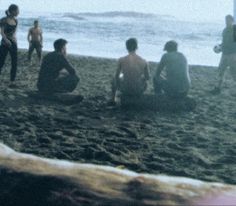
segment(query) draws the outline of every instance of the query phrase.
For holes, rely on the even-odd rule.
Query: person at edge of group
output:
[[[67,41],[64,39],[57,39],[54,43],[54,47],[55,51],[49,53],[43,58],[39,74],[37,85],[39,92],[43,93],[47,95],[52,95],[55,93],[65,93],[72,92],[77,86],[79,81],[79,77],[76,74],[76,72],[72,65],[69,63],[66,57],[67,51],[66,52],[66,47]]]
[[[16,32],[18,24],[18,22],[16,18],[18,16],[19,12],[19,8],[16,4],[11,4],[6,12],[6,16],[0,20],[1,35],[2,37],[0,48],[0,74],[1,72],[3,67],[8,53],[10,53],[11,59],[10,83],[9,87],[14,87],[16,86],[14,82],[15,82],[17,70],[17,52],[18,48],[17,47]]]
[[[128,51],[128,55],[120,58],[118,61],[118,67],[116,71],[115,77],[112,82],[112,92],[111,103],[114,104],[116,103],[116,97],[118,89],[124,96],[139,96],[143,94],[147,87],[147,82],[150,78],[149,74],[149,70],[148,63],[142,58],[138,55],[137,56],[136,51],[138,48],[138,43],[136,39],[135,38],[131,38],[126,41],[126,47]]]
[[[35,20],[34,23],[34,27],[30,28],[28,34],[27,39],[29,43],[28,57],[28,61],[31,62],[31,57],[34,50],[34,49],[36,50],[39,61],[40,63],[41,61],[42,50],[43,42],[42,30],[39,26],[39,24],[38,20]]]
[[[219,73],[219,78],[217,86],[211,91],[214,94],[220,94],[224,77],[224,75],[228,67],[230,69],[230,73],[234,80],[235,82],[236,80],[236,43],[234,39],[234,17],[231,15],[227,15],[225,18],[226,26],[222,34],[222,41],[221,48],[222,54],[220,62],[218,69]]]
[[[183,53],[178,52],[178,46],[177,42],[173,41],[169,41],[165,44],[164,49],[166,52],[162,57],[157,69],[153,80],[154,86],[154,90],[156,95],[162,95],[163,93],[167,96],[171,98],[182,98],[186,97],[190,88],[191,84],[191,82],[189,74],[189,69],[186,57],[182,54]],[[166,74],[165,76],[161,75],[162,71],[165,70]]]

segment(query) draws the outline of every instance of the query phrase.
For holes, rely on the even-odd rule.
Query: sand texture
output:
[[[114,108],[107,105],[110,93],[110,83],[116,68],[117,60],[87,57],[71,56],[69,58],[72,64],[76,67],[81,80],[80,85],[74,93],[84,95],[85,99],[82,103],[69,106],[54,102],[46,101],[42,99],[38,100],[28,97],[28,93],[36,90],[36,82],[39,69],[38,64],[29,65],[26,60],[28,55],[23,50],[19,54],[19,65],[17,83],[19,87],[15,89],[8,88],[10,65],[8,61],[1,75],[0,94],[0,141],[20,152],[29,153],[51,158],[72,160],[80,162],[124,167],[139,172],[190,177],[205,180],[236,184],[236,98],[233,94],[233,82],[227,75],[222,94],[215,96],[209,94],[209,90],[213,88],[218,73],[215,68],[196,66],[191,66],[192,89],[189,95],[197,101],[197,106],[195,110],[190,112],[184,112],[140,110],[127,110],[119,108]],[[156,68],[156,64],[151,62],[150,67],[152,74]],[[147,93],[153,93],[151,81]]]

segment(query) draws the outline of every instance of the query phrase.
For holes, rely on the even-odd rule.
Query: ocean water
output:
[[[32,25],[34,20],[38,19],[43,30],[44,44],[43,50],[53,50],[52,44],[55,39],[60,38],[64,38],[68,40],[68,53],[92,56],[118,58],[126,54],[125,41],[131,37],[137,37],[139,44],[138,54],[142,55],[146,59],[152,61],[159,61],[163,53],[163,47],[166,41],[171,40],[176,40],[179,44],[179,50],[185,54],[190,64],[211,65],[217,66],[221,55],[213,53],[212,47],[221,42],[221,34],[224,27],[224,15],[230,12],[231,4],[224,8],[224,13],[219,15],[208,14],[205,16],[199,11],[200,16],[178,14],[178,12],[171,7],[174,12],[164,11],[153,11],[146,9],[143,13],[137,9],[128,12],[127,9],[132,10],[132,8],[127,8],[122,11],[113,11],[112,6],[110,11],[105,11],[91,8],[87,13],[85,7],[83,12],[70,12],[70,9],[65,7],[65,12],[55,10],[51,9],[47,10],[45,5],[42,9],[26,9],[19,14],[19,25],[17,35],[19,47],[24,48],[28,48],[27,35],[29,29]],[[1,10],[0,14],[2,17],[5,13]],[[189,4],[189,10],[193,9]],[[191,2],[192,0],[184,2]]]

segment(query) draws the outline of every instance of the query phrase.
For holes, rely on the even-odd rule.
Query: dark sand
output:
[[[123,166],[134,171],[158,174],[162,173],[170,175],[191,177],[204,180],[224,182],[236,185],[236,96],[232,95],[232,80],[228,77],[222,94],[218,96],[210,95],[208,91],[212,89],[216,80],[217,72],[215,68],[196,66],[191,67],[191,76],[193,85],[190,96],[197,100],[197,108],[192,112],[164,112],[132,110],[126,111],[119,108],[107,107],[110,93],[110,82],[116,67],[116,60],[86,57],[80,57],[70,56],[69,58],[74,66],[78,68],[78,73],[81,78],[81,84],[75,92],[82,94],[86,97],[82,103],[71,106],[67,106],[42,100],[28,99],[27,92],[36,90],[35,85],[39,68],[37,64],[29,65],[24,50],[19,53],[18,89],[11,89],[7,87],[9,80],[9,61],[1,76],[0,93],[0,141],[18,151],[35,154],[45,157],[71,160],[82,162],[116,166]],[[156,64],[150,63],[152,74],[156,68]],[[152,92],[151,82],[148,93]]]

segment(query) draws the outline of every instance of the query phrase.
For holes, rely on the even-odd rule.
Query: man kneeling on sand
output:
[[[139,96],[143,94],[147,87],[147,80],[149,80],[149,70],[147,62],[135,53],[138,47],[138,45],[137,41],[135,38],[131,38],[126,41],[126,47],[128,51],[128,55],[119,59],[118,63],[118,67],[116,72],[115,77],[112,83],[112,98],[111,102],[115,104],[116,94],[118,90],[120,90],[123,96]]]
[[[161,60],[154,77],[154,89],[156,94],[160,96],[163,92],[169,97],[178,98],[182,98],[186,97],[190,88],[191,81],[190,80],[189,74],[189,70],[186,58],[185,57],[182,53],[178,52],[178,44],[174,41],[170,41],[165,44],[164,50],[168,52],[162,56]],[[161,74],[164,69],[165,69],[166,73],[166,77],[162,77]]]
[[[54,47],[55,51],[48,54],[44,57],[41,65],[37,86],[39,91],[46,94],[60,93],[64,93],[71,92],[76,88],[79,81],[79,77],[76,74],[75,70],[72,66],[68,61],[66,57],[66,47],[67,41],[63,39],[59,39],[54,42]]]

